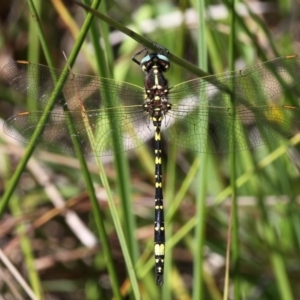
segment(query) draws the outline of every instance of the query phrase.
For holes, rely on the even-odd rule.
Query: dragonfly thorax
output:
[[[168,92],[169,94],[168,82],[164,76],[163,72],[169,67],[169,62],[161,58],[159,58],[163,55],[151,54],[153,55],[147,55],[143,60],[148,57],[148,60],[140,62],[146,75],[144,84],[145,90],[145,97],[144,110],[148,113],[150,117],[153,121],[155,123],[161,120],[166,113],[171,109],[171,105],[168,101]]]

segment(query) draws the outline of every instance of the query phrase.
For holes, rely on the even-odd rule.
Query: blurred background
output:
[[[125,153],[125,164],[119,166],[115,156],[100,157],[105,171],[101,173],[93,157],[86,158],[102,217],[95,216],[93,206],[82,169],[76,157],[61,155],[37,149],[24,170],[0,219],[1,266],[0,271],[0,295],[6,299],[137,299],[137,290],[141,299],[222,299],[228,287],[228,299],[300,299],[300,239],[299,178],[300,154],[298,145],[271,150],[266,146],[236,154],[236,197],[237,211],[233,212],[233,256],[226,262],[226,251],[230,242],[228,231],[232,214],[229,155],[207,155],[205,173],[201,174],[201,159],[197,153],[181,150],[163,142],[163,173],[166,220],[167,249],[164,288],[155,286],[153,246],[154,190],[154,166],[153,143],[151,139],[138,149]],[[236,70],[255,65],[276,57],[300,53],[300,5],[298,1],[237,1],[234,12],[229,1],[155,1],[116,1],[101,2],[99,10],[112,19],[167,48],[170,52],[197,66],[200,51],[207,51],[207,74],[229,72],[231,58]],[[49,65],[45,49],[50,56],[54,67],[61,69],[66,65],[64,54],[69,57],[86,20],[86,12],[72,1],[38,1],[13,0],[0,2],[0,68],[13,60],[22,60]],[[130,58],[144,47],[99,18],[95,18],[86,30],[86,36],[72,69],[76,73],[108,77],[143,87],[144,74]],[[28,99],[14,90],[0,76],[0,190],[3,195],[24,153],[26,147],[3,133],[2,124],[7,118],[19,112],[41,110],[46,106],[33,99]],[[171,62],[171,69],[166,75],[170,86],[195,78],[192,72]],[[97,224],[103,222],[111,251],[116,278],[111,279]],[[102,174],[107,176],[109,189],[127,244],[120,241],[107,190],[103,186]],[[130,253],[138,285],[137,289],[128,275],[124,255],[124,247]],[[13,271],[14,266],[27,283],[28,287],[22,285]],[[45,46],[41,45],[38,28],[43,31]],[[34,5],[39,17],[40,26],[31,9]],[[277,102],[289,104],[288,97],[281,97]],[[229,47],[230,38],[235,29],[233,48]],[[199,38],[199,23],[206,38]],[[119,289],[119,296],[112,287],[112,280]],[[232,13],[236,16],[234,26],[230,21]],[[226,283],[226,265],[229,269],[229,279]],[[12,266],[3,262],[7,256]],[[197,269],[200,256],[201,272]]]

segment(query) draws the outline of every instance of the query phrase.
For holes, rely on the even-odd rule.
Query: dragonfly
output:
[[[299,82],[300,66],[300,57],[296,55],[280,57],[246,69],[193,79],[170,87],[164,73],[171,69],[168,54],[162,51],[150,53],[146,48],[133,56],[133,61],[141,67],[145,77],[143,87],[128,83],[100,77],[69,73],[61,92],[56,96],[54,109],[48,113],[47,121],[42,125],[38,125],[44,111],[18,113],[7,120],[4,125],[4,132],[20,142],[28,143],[37,127],[43,126],[42,132],[36,141],[36,145],[48,150],[76,156],[71,134],[76,136],[82,152],[85,156],[102,156],[135,149],[154,137],[155,184],[154,249],[156,284],[161,286],[164,281],[165,235],[162,178],[162,145],[161,134],[169,142],[180,148],[197,152],[220,153],[249,149],[265,144],[277,147],[279,140],[289,138],[299,132],[300,118],[300,110],[297,106],[276,104],[276,97],[288,90],[292,92]],[[13,61],[3,67],[2,76],[12,87],[21,93],[47,104],[55,87],[55,78],[59,78],[63,71],[43,65],[22,61]],[[68,130],[71,122],[74,129],[72,134]],[[114,141],[117,137],[122,142],[116,145]],[[141,60],[137,58],[145,52]],[[89,138],[92,131],[93,139]],[[273,103],[268,102],[272,97]]]

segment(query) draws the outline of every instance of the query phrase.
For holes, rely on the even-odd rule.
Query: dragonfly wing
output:
[[[239,107],[234,111],[228,106],[224,108],[199,106],[190,111],[190,105],[186,108],[182,105],[169,112],[167,121],[166,121],[165,136],[169,141],[178,147],[199,152],[217,153],[228,152],[232,149],[235,151],[240,151],[256,147],[265,144],[278,146],[278,140],[291,137],[300,130],[300,109],[289,106],[283,106]],[[231,135],[231,126],[234,121],[234,136]]]
[[[121,105],[130,105],[143,102],[144,90],[137,86],[128,83],[115,81],[111,79],[79,74],[68,72],[68,77],[61,92],[57,96],[55,102],[57,106],[64,106],[67,102],[69,110],[80,110],[83,106],[85,110],[98,109],[102,107],[111,107]],[[61,75],[63,71],[43,65],[31,63],[24,61],[12,61],[3,67],[1,75],[12,87],[21,93],[33,99],[39,100],[43,103],[47,103],[55,87],[55,83]]]
[[[289,89],[296,88],[300,80],[300,57],[296,55],[291,56],[281,57],[266,62],[262,64],[247,68],[242,70],[224,73],[195,79],[176,85],[170,89],[169,97],[170,103],[177,104],[184,101],[186,105],[196,105],[200,103],[201,105],[218,106],[222,107],[227,105],[229,96],[234,105],[255,106],[266,105],[269,100],[274,97]],[[223,96],[227,93],[227,97]]]
[[[231,122],[235,121],[235,141],[234,152],[258,146],[267,143],[272,144],[277,143],[279,139],[290,137],[299,130],[299,109],[289,106],[277,106],[267,105],[270,99],[289,89],[296,89],[300,79],[300,56],[288,56],[279,58],[242,70],[199,78],[179,84],[170,89],[169,100],[172,105],[172,109],[168,114],[170,119],[169,123],[178,123],[168,129],[166,133],[168,139],[177,146],[202,152],[228,152],[231,144],[230,130]],[[207,131],[209,137],[207,141],[204,139]],[[236,108],[232,111],[230,103]]]
[[[151,137],[152,133],[149,125],[149,117],[145,114],[141,113],[141,106],[137,106],[132,108],[120,107],[119,109],[109,110],[105,109],[85,112],[79,111],[64,112],[63,110],[50,112],[46,123],[43,127],[43,132],[38,138],[36,145],[44,149],[60,153],[75,155],[72,138],[76,137],[82,151],[85,156],[97,156],[112,155],[114,151],[121,152],[133,149],[140,146]],[[21,142],[25,143],[29,143],[41,117],[44,112],[25,112],[13,116],[6,121],[4,126],[4,130],[8,135]],[[73,136],[69,132],[69,123],[72,123],[74,129]],[[118,145],[114,146],[118,140],[122,142]],[[92,133],[93,139],[88,135]]]

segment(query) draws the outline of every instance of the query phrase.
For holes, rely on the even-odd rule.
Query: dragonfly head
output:
[[[160,71],[163,72],[165,72],[169,70],[170,64],[169,60],[166,56],[162,54],[152,53],[153,54],[149,54],[145,55],[143,59],[141,60],[140,65],[142,69],[145,73],[148,73],[151,69],[156,68]]]

